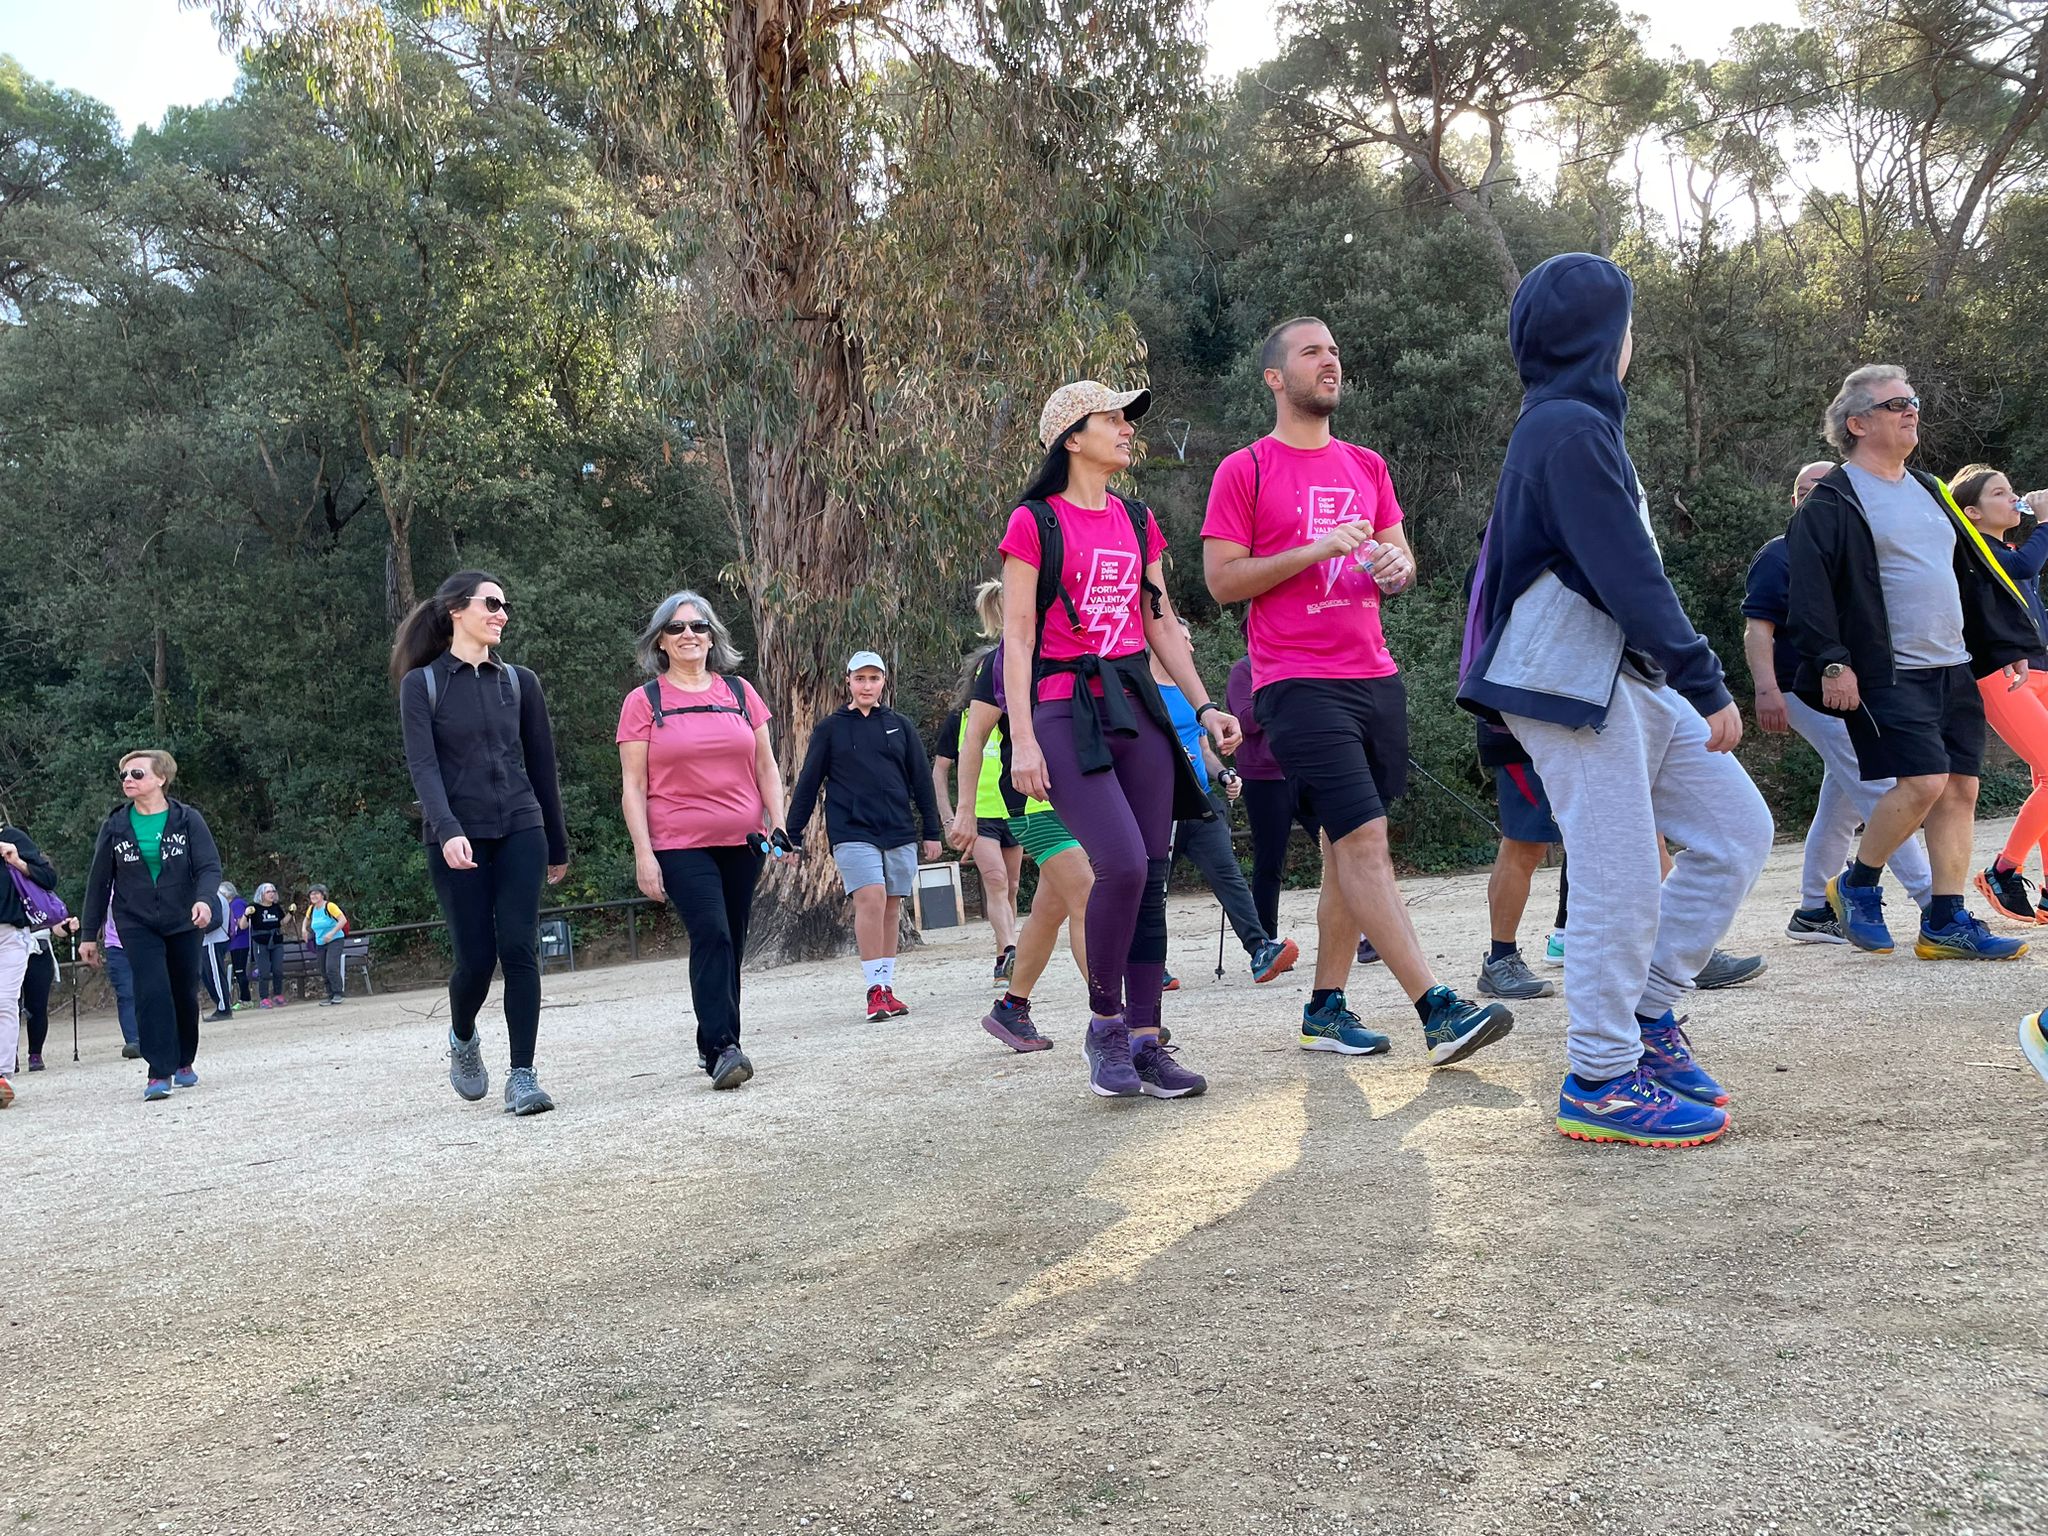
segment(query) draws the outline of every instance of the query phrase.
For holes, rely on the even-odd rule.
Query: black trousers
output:
[[[741,972],[752,903],[763,857],[742,846],[655,851],[667,896],[685,925],[690,939],[690,978],[700,1063],[708,1073],[725,1047],[739,1043]]]
[[[1298,799],[1289,779],[1244,779],[1241,799],[1246,808],[1252,839],[1252,873],[1250,883],[1253,905],[1265,934],[1271,936],[1279,930],[1277,911],[1291,830],[1297,819],[1313,839],[1320,833],[1313,817],[1298,814]]]
[[[475,869],[450,870],[437,845],[427,845],[428,861],[435,894],[451,934],[455,965],[449,983],[452,1028],[459,1039],[474,1035],[476,1017],[487,997],[494,968],[503,972],[504,1002],[512,1068],[532,1067],[539,1029],[540,987],[537,941],[538,916],[546,869],[546,836],[540,828],[528,828],[499,838],[470,839]]]
[[[29,1054],[40,1057],[47,1038],[49,1023],[48,1005],[56,973],[56,965],[50,951],[38,945],[32,948],[24,977],[22,993],[22,1014],[26,1029]]]
[[[251,953],[250,948],[230,949],[230,960],[232,975],[239,1001],[246,1004],[252,1000],[249,980]]]
[[[204,963],[200,932],[191,928],[166,937],[137,925],[132,931],[124,927],[120,934],[133,979],[139,1040],[150,1078],[169,1078],[177,1067],[193,1064],[199,1044],[199,991]]]
[[[282,995],[281,949],[278,944],[252,943],[250,954],[257,981],[258,998],[265,1000]]]
[[[207,992],[217,1010],[225,1012],[231,1010],[232,998],[231,961],[227,944],[225,940],[215,944],[203,944],[203,975]]]

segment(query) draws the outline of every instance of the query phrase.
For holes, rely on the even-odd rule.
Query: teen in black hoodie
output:
[[[178,768],[170,752],[145,749],[120,758],[121,786],[127,803],[112,810],[100,829],[89,874],[83,913],[112,912],[133,977],[140,1042],[148,1069],[145,1101],[168,1099],[172,1086],[193,1087],[199,1082],[193,1067],[199,1042],[198,990],[201,973],[201,933],[210,926],[223,872],[215,842],[201,813],[166,794]],[[87,964],[99,964],[98,943],[86,942],[79,952]]]

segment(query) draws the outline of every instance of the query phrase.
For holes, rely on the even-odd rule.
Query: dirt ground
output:
[[[2048,1532],[2048,1087],[2019,1065],[2014,1020],[2048,997],[2043,959],[1970,967],[1787,945],[1798,849],[1781,846],[1731,941],[1771,960],[1758,982],[1693,1000],[1695,1046],[1736,1095],[1734,1131],[1716,1147],[1668,1154],[1565,1142],[1549,1125],[1561,1066],[1562,1002],[1523,1005],[1513,1037],[1461,1069],[1427,1071],[1412,1014],[1380,967],[1356,978],[1352,1003],[1396,1037],[1392,1057],[1352,1062],[1295,1047],[1309,968],[1255,989],[1233,941],[1217,982],[1214,904],[1176,897],[1169,1022],[1213,1087],[1199,1100],[1102,1102],[1085,1091],[1079,981],[1062,955],[1040,998],[1054,1052],[1014,1058],[975,1027],[989,997],[985,930],[910,955],[900,973],[910,1018],[867,1025],[850,961],[750,976],[746,1036],[760,1075],[742,1092],[714,1095],[695,1067],[683,962],[548,976],[541,1072],[561,1111],[524,1122],[500,1113],[503,1025],[486,1012],[493,1096],[466,1106],[446,1086],[441,999],[429,991],[240,1019],[207,1033],[199,1088],[147,1108],[110,1019],[89,1019],[74,1067],[67,1016],[0,1127],[9,1178],[0,1526],[11,1532],[1576,1532]],[[1469,986],[1485,936],[1482,875],[1410,884],[1415,921],[1447,980]],[[1289,894],[1283,917],[1308,940],[1311,897]],[[1555,898],[1542,875],[1526,935]]]

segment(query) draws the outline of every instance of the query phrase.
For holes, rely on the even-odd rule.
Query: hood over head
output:
[[[1622,343],[1630,322],[1634,285],[1616,263],[1587,253],[1567,253],[1546,260],[1524,276],[1512,302],[1509,326],[1510,348],[1525,389],[1524,410],[1548,399],[1572,399],[1591,405],[1620,424],[1627,412],[1627,395],[1617,374]]]

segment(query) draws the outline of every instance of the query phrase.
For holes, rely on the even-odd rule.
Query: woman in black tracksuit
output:
[[[88,877],[84,913],[112,913],[133,979],[140,1044],[149,1072],[143,1099],[153,1102],[168,1098],[173,1087],[196,1087],[202,933],[213,925],[212,909],[223,873],[215,842],[201,813],[165,793],[178,772],[174,757],[161,749],[129,753],[120,760],[121,786],[128,802],[112,810],[100,829]],[[88,964],[99,964],[98,943],[85,942],[79,956]]]
[[[510,1055],[504,1107],[517,1115],[539,1114],[555,1107],[533,1070],[541,995],[536,934],[542,885],[561,881],[568,859],[551,726],[539,680],[530,670],[501,662],[494,649],[510,616],[502,585],[485,572],[463,571],[450,577],[403,621],[393,645],[392,674],[398,688],[407,764],[419,801],[431,878],[454,945],[455,967],[451,980],[450,1080],[458,1095],[472,1101],[485,1097],[489,1083],[474,1025],[495,968],[502,970]]]

